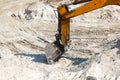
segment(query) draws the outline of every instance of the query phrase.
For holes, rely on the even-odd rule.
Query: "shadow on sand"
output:
[[[21,56],[30,57],[34,59],[31,61],[38,62],[42,63],[47,64],[47,62],[45,54],[27,54],[23,53],[14,54],[17,56]]]
[[[33,58],[32,61],[41,63],[48,64],[46,58],[45,54],[29,54],[23,53],[19,53],[14,55],[19,56],[29,57]],[[88,60],[88,58],[76,58],[66,57],[62,56],[62,57],[73,61],[73,65],[77,65],[83,62]]]
[[[63,57],[72,61],[73,61],[73,65],[77,65],[82,63],[83,62],[88,60],[88,58],[75,58],[67,57]]]
[[[110,49],[117,48],[119,49],[119,51],[118,49],[117,54],[120,54],[120,40],[119,39],[116,43],[116,45],[115,45]]]

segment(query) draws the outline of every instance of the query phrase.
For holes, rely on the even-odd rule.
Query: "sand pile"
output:
[[[119,80],[120,78],[120,73],[119,69],[120,63],[120,55],[119,51],[120,47],[119,48],[120,40],[119,42],[120,37],[119,32],[120,16],[119,11],[120,13],[120,7],[118,6],[109,6],[95,10],[90,12],[71,19],[71,41],[72,39],[71,49],[63,55],[59,61],[52,65],[50,65],[46,64],[46,61],[44,49],[48,42],[51,42],[55,40],[54,36],[57,30],[57,17],[58,19],[56,8],[60,3],[69,3],[70,1],[66,1],[66,0],[58,2],[59,1],[51,0],[53,2],[37,0],[29,1],[31,0],[24,1],[6,0],[0,3],[1,8],[0,13],[1,11],[0,18],[0,54],[0,80],[56,80]],[[70,6],[71,8],[75,8],[75,6]]]

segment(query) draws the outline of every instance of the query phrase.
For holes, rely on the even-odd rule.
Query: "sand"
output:
[[[22,0],[18,1],[14,0],[5,0],[0,2],[0,57],[0,80],[120,80],[120,72],[119,68],[120,64],[120,40],[119,42],[120,36],[120,27],[119,29],[120,21],[120,7],[115,5],[112,5],[104,7],[79,16],[71,19],[71,43],[70,50],[65,53],[60,59],[59,61],[54,64],[50,65],[47,64],[45,54],[44,48],[49,42],[53,42],[55,39],[54,35],[57,33],[57,16],[56,7],[61,3],[67,3],[71,2],[69,0],[67,1],[63,0],[59,1],[51,0],[51,2],[47,2],[40,0],[25,0],[27,1]],[[25,10],[31,11],[30,13],[26,13]],[[76,7],[74,6],[69,6],[71,7],[71,9]]]

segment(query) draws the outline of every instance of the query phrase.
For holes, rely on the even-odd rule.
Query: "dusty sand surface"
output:
[[[51,2],[47,2],[40,0],[5,0],[0,2],[0,57],[0,80],[120,80],[120,39],[120,13],[120,7],[115,5],[113,6],[109,6],[102,8],[96,10],[79,16],[71,19],[71,40],[72,42],[70,50],[63,55],[59,61],[54,64],[50,65],[47,64],[45,56],[44,48],[48,43],[53,41],[55,40],[54,36],[57,30],[57,15],[56,8],[58,4],[71,2],[68,0],[63,0],[58,1],[54,0],[51,0]],[[71,9],[75,7],[76,6],[70,6]],[[25,12],[26,10],[30,11],[30,13]]]

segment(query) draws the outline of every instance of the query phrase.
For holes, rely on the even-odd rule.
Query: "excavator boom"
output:
[[[70,44],[70,18],[77,17],[75,16],[81,15],[88,12],[101,8],[108,5],[120,5],[120,0],[75,0],[73,3],[69,4],[64,4],[60,5],[57,7],[58,15],[58,33],[54,36],[56,37],[56,41],[53,41],[55,42],[49,44],[45,47],[46,57],[49,64],[51,64],[58,60],[61,56],[63,54],[67,51],[67,48]],[[69,11],[68,6],[70,5],[74,5],[79,4],[82,3],[87,3],[85,4],[84,5],[77,8],[73,10]]]

